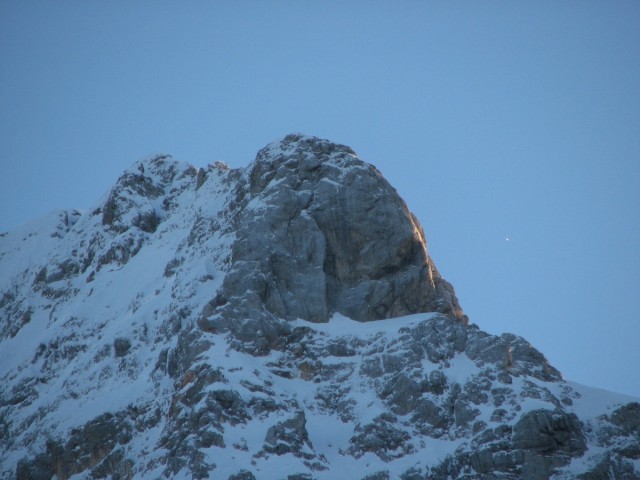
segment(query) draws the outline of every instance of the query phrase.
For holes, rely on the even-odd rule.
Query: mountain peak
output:
[[[401,198],[375,167],[360,160],[351,149],[319,138],[291,135],[262,149],[248,169],[248,181],[238,189],[244,205],[237,209],[236,238],[232,248],[232,267],[214,304],[206,313],[212,314],[229,299],[254,305],[264,305],[266,312],[281,318],[326,322],[336,312],[357,320],[368,321],[417,313],[436,311],[466,321],[450,284],[442,279],[428,255],[422,229]],[[265,313],[261,308],[254,315]]]
[[[427,252],[424,232],[401,198],[375,167],[359,159],[351,148],[295,133],[262,149],[246,169],[230,169],[221,163],[198,169],[163,155],[137,162],[120,177],[108,195],[87,212],[59,212],[0,237],[0,477],[10,479],[178,478],[265,479],[403,479],[494,478],[535,480],[550,478],[637,478],[640,471],[640,404],[634,399],[567,383],[544,356],[524,339],[511,334],[491,335],[468,323],[451,286],[439,274]]]
[[[281,155],[288,156],[299,154],[303,156],[308,155],[312,155],[319,160],[327,159],[333,154],[340,154],[354,156],[358,156],[350,147],[333,142],[329,140],[313,136],[306,135],[299,133],[293,133],[287,135],[281,139],[271,143],[259,151],[257,155],[257,159],[261,160],[269,158],[277,158]]]

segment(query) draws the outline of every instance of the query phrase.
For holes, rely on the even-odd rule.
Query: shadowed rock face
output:
[[[300,318],[315,322],[326,322],[335,311],[361,321],[375,320],[422,312],[441,312],[466,322],[451,285],[441,277],[427,253],[424,234],[418,222],[394,189],[373,166],[359,160],[350,148],[313,137],[291,135],[262,149],[245,173],[245,180],[238,188],[238,223],[232,257],[233,267],[224,284],[218,304],[224,304],[230,299],[244,297],[246,307],[267,311],[280,318]]]

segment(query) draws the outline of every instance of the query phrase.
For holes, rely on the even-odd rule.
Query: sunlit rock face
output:
[[[56,212],[0,237],[0,478],[5,479],[283,479],[557,479],[640,479],[640,403],[634,399],[565,382],[559,372],[526,340],[511,334],[491,335],[468,323],[450,285],[439,275],[427,253],[423,230],[394,190],[374,167],[361,161],[350,148],[313,137],[291,135],[262,149],[246,169],[231,169],[220,162],[199,169],[164,155],[135,163],[89,211]]]
[[[325,322],[336,312],[361,321],[375,320],[422,312],[441,312],[466,321],[450,284],[442,279],[428,255],[422,228],[397,193],[374,167],[360,160],[350,148],[313,137],[290,135],[260,151],[237,188],[238,204],[236,239],[232,248],[232,269],[225,281],[217,304],[223,304],[233,298],[259,310],[262,306],[278,318],[292,319],[299,318],[316,322]]]

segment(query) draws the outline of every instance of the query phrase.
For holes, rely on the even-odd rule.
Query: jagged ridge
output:
[[[640,404],[625,397],[603,394],[565,382],[539,351],[515,335],[491,336],[468,324],[450,285],[441,278],[427,252],[423,231],[402,200],[375,168],[361,161],[350,148],[312,137],[292,134],[260,151],[249,168],[233,170],[220,163],[201,170],[163,155],[134,164],[97,206],[86,213],[59,212],[0,238],[0,472],[4,478],[156,478],[336,478],[568,478],[634,478],[640,468]]]

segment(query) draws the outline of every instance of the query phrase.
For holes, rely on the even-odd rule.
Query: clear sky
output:
[[[53,208],[89,208],[131,163],[152,153],[167,153],[200,167],[219,159],[235,167],[246,167],[260,147],[291,132],[301,132],[348,144],[365,160],[376,165],[402,195],[424,226],[431,254],[443,275],[454,284],[462,305],[475,324],[492,333],[512,332],[527,338],[570,380],[640,396],[640,1],[462,1],[458,2],[378,1],[176,2],[20,1],[0,1],[0,231],[9,230]]]

